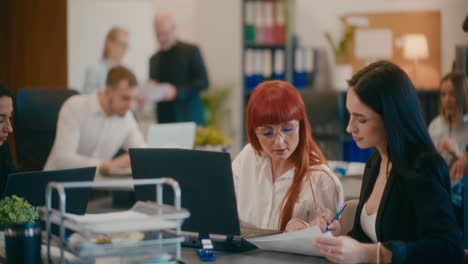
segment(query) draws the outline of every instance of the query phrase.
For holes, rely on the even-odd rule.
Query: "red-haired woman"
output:
[[[288,227],[302,224],[307,226],[309,221],[314,219],[322,213],[325,208],[331,208],[334,214],[343,201],[342,185],[326,164],[325,158],[311,136],[311,130],[306,113],[304,102],[296,89],[287,82],[279,81],[266,81],[257,86],[252,93],[247,107],[246,118],[246,130],[249,142],[235,159],[233,163],[234,180],[240,221],[242,227],[280,230],[284,231],[288,222],[292,221]]]

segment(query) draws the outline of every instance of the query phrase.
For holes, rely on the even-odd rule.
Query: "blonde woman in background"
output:
[[[112,67],[117,66],[121,64],[122,60],[126,53],[128,48],[129,37],[129,33],[124,29],[120,27],[116,26],[109,30],[106,36],[102,57],[98,63],[94,65],[89,67],[86,71],[85,80],[83,90],[83,94],[88,94],[99,91],[104,91],[106,84],[106,77],[108,72]]]
[[[445,161],[451,170],[450,176],[452,185],[451,190],[451,198],[454,205],[458,223],[463,227],[463,215],[462,198],[463,182],[461,180],[465,174],[461,169],[457,169],[464,160],[465,153],[468,146],[468,80],[464,73],[460,72],[451,72],[444,76],[441,81],[440,88],[440,103],[441,113],[429,124],[429,133],[438,151]]]

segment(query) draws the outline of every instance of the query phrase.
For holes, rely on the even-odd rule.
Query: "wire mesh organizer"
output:
[[[50,182],[46,190],[46,206],[41,209],[41,217],[46,223],[47,258],[49,264],[54,262],[51,253],[52,246],[57,245],[60,251],[59,263],[93,263],[96,258],[117,257],[125,258],[127,263],[136,263],[149,262],[156,259],[167,259],[168,263],[174,259],[170,253],[175,253],[177,259],[181,258],[181,244],[184,240],[181,231],[182,221],[190,216],[189,212],[181,207],[181,192],[178,182],[170,178],[109,181],[91,182],[68,182],[64,183]],[[155,185],[156,191],[156,202],[138,202],[129,210],[120,212],[80,216],[66,213],[66,189],[90,188],[95,187],[117,187],[131,185]],[[172,188],[174,195],[173,206],[163,204],[163,185],[168,185]],[[58,210],[52,208],[52,194],[55,190],[58,194]],[[57,224],[59,228],[58,237],[52,233],[52,224]],[[68,238],[66,232],[66,228],[76,232]],[[75,261],[65,260],[65,253],[72,256]],[[112,236],[112,243],[105,240]],[[115,243],[114,239],[119,241]]]

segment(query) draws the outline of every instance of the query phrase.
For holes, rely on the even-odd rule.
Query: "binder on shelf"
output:
[[[294,52],[294,63],[293,74],[294,78],[293,80],[294,86],[298,89],[303,89],[307,86],[306,85],[307,76],[305,68],[305,63],[304,48],[300,47],[296,47],[295,51]]]
[[[244,86],[246,90],[246,91],[250,91],[255,87],[254,82],[255,82],[254,77],[254,56],[255,54],[253,49],[246,49],[245,51],[245,55],[244,64],[245,62],[244,69],[245,69],[244,76]]]
[[[263,2],[264,23],[263,26],[263,43],[266,44],[273,44],[274,42],[273,29],[273,3],[271,2]]]
[[[255,13],[255,21],[254,26],[255,24],[255,42],[260,44],[264,42],[263,36],[264,22],[264,13],[262,9],[262,4],[260,1],[256,1],[255,3],[254,1],[255,9],[254,7]]]
[[[268,49],[264,49],[263,52],[263,80],[270,80],[272,76],[272,51]]]
[[[263,76],[263,53],[261,49],[256,49],[254,52],[254,78],[252,90],[259,84],[264,81]]]
[[[246,42],[254,42],[255,40],[255,25],[254,27],[255,19],[255,3],[251,1],[249,1],[245,3],[244,10],[245,14],[244,29],[244,34],[245,34],[244,38]]]
[[[274,8],[274,13],[275,11],[274,17],[275,21],[274,22],[273,30],[274,38],[274,42],[277,44],[285,44],[286,33],[285,28],[285,24],[284,11],[282,2],[278,1],[275,1]]]
[[[275,49],[274,52],[274,68],[273,72],[272,79],[277,80],[285,80],[285,53],[283,49]]]

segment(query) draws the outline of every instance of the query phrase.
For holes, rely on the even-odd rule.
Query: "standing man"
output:
[[[177,40],[175,33],[176,28],[175,21],[169,13],[159,12],[155,15],[154,22],[154,29],[159,45],[160,50],[150,58],[150,79],[155,82],[168,83],[173,91],[172,96],[166,97],[163,101],[157,104],[157,117],[159,123],[164,123],[194,121],[199,125],[205,125],[205,121],[203,117],[203,108],[200,96],[200,91],[209,87],[209,83],[201,52],[197,46]]]
[[[137,124],[130,110],[131,106],[137,95],[137,82],[134,74],[123,66],[116,66],[109,71],[106,82],[106,87],[104,91],[85,95],[76,95],[69,98],[63,105],[59,113],[55,141],[45,166],[43,170],[53,170],[94,166],[98,167],[100,175],[107,175],[113,169],[130,168],[130,161],[128,153],[115,157],[119,149],[140,148],[145,147],[145,142]]]

